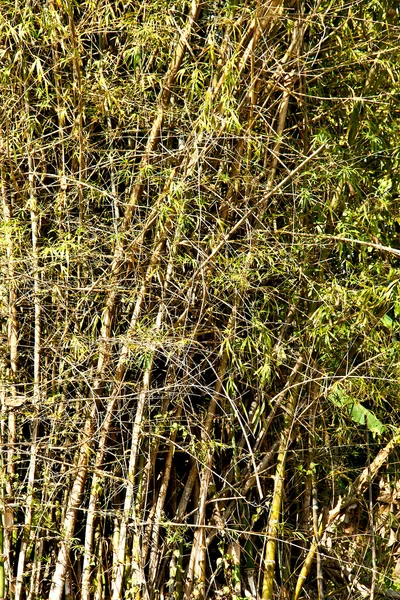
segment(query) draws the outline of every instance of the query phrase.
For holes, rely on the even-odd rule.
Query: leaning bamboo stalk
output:
[[[278,128],[277,134],[278,140],[275,146],[273,154],[273,167],[270,172],[270,179],[271,185],[275,175],[283,130],[287,112],[290,93],[286,92],[279,111]],[[177,516],[178,520],[182,517],[193,486],[197,475],[197,468],[194,464],[190,473],[178,508],[178,512]],[[261,33],[261,28],[255,25],[255,30],[253,37],[246,50],[240,64],[243,69]],[[209,94],[213,96],[218,93],[224,82],[229,71],[226,68],[215,88],[209,89]],[[233,192],[233,184],[231,183],[228,189],[227,201]],[[239,147],[239,154],[243,154],[243,143]],[[192,158],[190,166],[193,168],[196,161]],[[264,20],[263,25],[264,29],[267,25],[267,20]],[[298,30],[295,34],[297,43]],[[221,245],[219,241],[217,248]],[[182,315],[180,319],[181,320],[185,315]],[[222,245],[224,243],[222,238]]]
[[[122,222],[118,232],[117,244],[110,269],[111,281],[117,276],[120,269],[125,243],[122,235],[129,229],[133,213],[143,191],[142,172],[150,162],[152,154],[157,144],[164,117],[164,113],[169,103],[173,87],[194,25],[199,14],[202,2],[192,1],[191,10],[185,26],[182,31],[176,47],[175,52],[164,80],[160,94],[158,110],[147,141],[145,151],[140,161],[138,182],[134,186],[125,210]],[[116,285],[114,285],[107,296],[103,319],[97,369],[97,379],[94,387],[98,388],[102,379],[102,375],[109,361],[110,355],[109,343],[114,315],[117,296]],[[151,227],[152,218],[146,227]],[[144,231],[139,237],[143,239]]]
[[[40,595],[42,580],[50,580],[50,563],[46,560],[46,556],[44,552],[46,539],[51,534],[46,527],[41,536],[36,538],[29,593],[26,600],[34,600]],[[60,440],[61,434],[57,420],[52,423],[48,438],[50,444],[43,446],[45,450],[44,458],[46,467],[41,474],[44,478],[49,478],[50,472],[48,465],[52,458],[53,448],[58,446],[62,441]],[[50,514],[53,509],[51,498],[51,492],[46,488],[42,490],[41,505],[45,511],[48,510]],[[57,408],[58,414],[62,414],[65,408],[65,396]],[[56,363],[60,374],[62,373],[63,365],[62,359]]]
[[[162,436],[162,432],[165,427],[163,423],[162,428],[156,436],[149,447],[148,456],[145,465],[141,470],[141,474],[138,483],[138,489],[136,497],[136,503],[137,509],[140,514],[145,510],[146,498],[152,476],[154,475],[156,462],[158,456],[160,443]],[[156,502],[154,502],[148,518],[148,526],[142,538],[147,541],[143,541],[142,557],[144,565],[147,557],[147,552],[146,545],[150,538],[156,506]],[[160,414],[166,416],[168,408],[169,402],[168,394],[165,395],[162,401]],[[165,387],[167,387],[169,383],[165,382]]]
[[[223,505],[224,511],[218,529],[214,529],[208,533],[206,540],[206,547],[208,548],[211,542],[224,528],[237,506],[236,501],[232,500],[228,505]],[[280,440],[277,440],[274,444],[271,449],[259,464],[257,467],[257,474],[260,475],[267,469],[272,462],[277,451],[279,450]],[[252,474],[249,478],[245,477],[245,482],[240,490],[240,494],[244,497],[254,486],[256,479],[255,474]],[[250,472],[247,469],[246,476]]]
[[[247,31],[242,36],[242,40],[238,43],[239,53],[234,56],[232,60],[226,62],[221,74],[217,80],[213,79],[205,94],[205,106],[215,102],[217,97],[232,71],[232,68],[237,60],[239,74],[243,72],[250,58],[254,57],[254,52],[261,35],[267,31],[268,27],[272,27],[277,18],[279,18],[284,5],[283,0],[272,0],[266,8],[257,8],[255,15]],[[197,148],[201,143],[204,134],[203,121],[203,116],[201,113],[193,128],[193,132],[188,141],[194,143],[196,147],[194,152],[186,152],[188,163],[185,167],[187,175],[192,172],[198,162],[199,157]],[[231,173],[231,178],[234,178],[238,173],[240,169],[240,161],[244,148],[244,137],[239,143],[237,152],[238,152],[239,161],[234,161],[234,165]],[[225,218],[229,201],[233,193],[235,185],[231,180],[221,213],[223,219]],[[218,135],[221,136],[227,125],[227,121],[225,118],[219,130]],[[253,82],[251,82],[249,96],[255,97],[252,93]],[[249,125],[248,131],[250,131],[253,123],[252,120]],[[248,40],[250,32],[250,42]]]
[[[288,108],[291,90],[293,83],[293,74],[286,79],[289,84],[285,89],[278,112],[278,121],[277,140],[272,152],[273,159],[268,179],[266,191],[262,198],[246,211],[244,215],[233,225],[227,233],[220,237],[210,254],[206,257],[195,271],[187,286],[190,290],[194,282],[199,279],[210,262],[225,245],[238,229],[243,226],[250,217],[283,187],[311,160],[322,151],[326,144],[322,145],[304,160],[274,187],[273,183],[276,173],[282,141],[282,136]],[[311,21],[309,17],[305,25],[297,24],[294,28],[290,46],[278,66],[277,71],[280,75],[284,73],[283,68],[300,47],[306,28]],[[246,64],[254,48],[253,44],[260,36],[263,28],[267,27],[269,19],[266,19],[262,26],[254,21],[255,33],[242,59],[241,68]],[[215,89],[210,88],[209,93],[212,98],[219,90],[223,84],[229,72],[226,68]],[[279,2],[273,3],[272,19],[275,15],[274,8],[282,9],[283,5]],[[190,303],[178,321],[179,324],[186,316]]]
[[[254,53],[257,43],[262,35],[267,32],[282,13],[285,3],[281,0],[270,0],[265,8],[257,9],[250,25],[249,30],[252,34],[243,52],[238,64],[238,73],[241,74],[245,68],[249,59]],[[232,68],[232,62],[227,62],[225,67],[216,85],[210,88],[208,92],[210,99],[214,99],[219,92],[229,76]],[[250,33],[246,31],[237,47],[242,49]]]
[[[400,432],[399,429],[386,446],[380,450],[371,464],[367,465],[355,480],[351,486],[347,496],[340,499],[336,507],[330,511],[329,516],[326,523],[321,523],[317,533],[320,540],[323,537],[324,531],[334,523],[348,506],[358,502],[361,495],[367,490],[369,485],[377,475],[381,467],[386,463],[391,453],[400,443]],[[293,596],[293,600],[299,600],[301,591],[310,571],[318,546],[318,542],[314,537],[298,578],[295,591]]]
[[[133,186],[133,190],[126,206],[122,222],[118,232],[117,244],[110,269],[112,280],[118,274],[125,245],[124,235],[129,229],[133,213],[142,193],[144,184],[142,172],[150,164],[151,158],[158,141],[159,135],[164,119],[165,110],[169,103],[173,87],[194,25],[199,14],[202,2],[200,1],[192,0],[191,11],[176,46],[175,52],[164,80],[160,94],[158,110],[150,131],[145,150],[139,165],[139,174],[137,183]],[[99,359],[97,371],[100,379],[110,355],[109,344],[117,294],[116,290],[112,289],[106,300],[101,337],[102,341],[99,354]],[[152,218],[146,227],[151,227]],[[144,231],[138,238],[143,239]],[[169,186],[171,178],[166,184]]]
[[[163,437],[162,433],[166,426],[163,423],[162,430],[158,432],[152,444],[154,446],[148,458],[140,479],[140,485],[137,496],[137,505],[140,512],[144,510],[145,496],[144,490],[148,490],[151,478],[154,473],[157,456],[158,456],[160,443]],[[146,563],[149,549],[149,545],[153,529],[156,510],[159,499],[159,494],[152,506],[147,519],[148,525],[143,536],[142,553],[142,564]],[[173,387],[177,372],[177,368],[178,362],[173,362],[167,373],[165,383],[165,394],[162,402],[161,413],[166,418],[168,409],[171,399],[168,389]],[[174,446],[176,440],[177,430],[173,429],[169,439],[169,446],[166,462],[165,471],[169,460],[169,456],[172,450],[172,456],[175,449]],[[177,410],[180,418],[183,405],[179,403]],[[184,380],[187,379],[185,374]],[[184,384],[182,381],[182,388]],[[172,470],[172,465],[170,471]]]
[[[287,394],[293,386],[296,379],[303,366],[304,357],[300,354],[282,390],[271,400],[272,406],[258,437],[255,444],[255,450],[260,446],[268,431],[273,421]]]
[[[164,80],[159,98],[158,110],[147,141],[145,150],[140,162],[138,182],[135,185],[126,207],[121,228],[121,232],[126,232],[130,224],[133,212],[139,200],[143,190],[144,183],[142,174],[145,168],[149,163],[153,152],[156,146],[164,119],[164,114],[170,100],[172,89],[181,65],[183,57],[191,35],[193,27],[199,14],[202,3],[202,1],[192,0],[191,5],[191,9],[185,27],[182,29],[180,37],[175,48],[175,52]]]
[[[208,265],[227,243],[240,227],[242,227],[253,214],[290,181],[294,178],[295,175],[299,172],[325,148],[326,143],[324,143],[308,156],[296,167],[285,176],[272,190],[268,191],[251,207],[244,214],[221,238],[208,255],[199,265],[186,285],[187,289],[191,290],[194,282],[198,280],[203,275],[205,270]],[[176,325],[180,324],[185,319],[190,307],[191,303],[189,299],[185,310],[179,318]]]
[[[279,529],[279,523],[284,485],[285,465],[287,451],[288,431],[286,427],[284,433],[282,434],[275,475],[275,479],[272,504],[271,504],[267,535],[267,542],[264,561],[264,577],[262,593],[262,600],[272,600],[276,557],[276,540]],[[291,427],[291,421],[288,425]]]
[[[31,436],[30,463],[28,475],[27,487],[26,506],[24,524],[23,536],[18,557],[17,573],[15,585],[15,600],[20,600],[24,589],[25,564],[27,548],[30,542],[30,533],[32,524],[33,508],[33,491],[35,482],[35,478],[37,455],[37,432],[38,426],[36,418],[34,421]]]
[[[106,439],[108,434],[117,397],[115,396],[112,401],[108,403],[107,412],[102,425],[102,433],[96,455],[95,471],[93,475],[89,500],[88,505],[85,529],[84,548],[84,554],[82,570],[81,591],[82,600],[90,600],[91,592],[92,571],[93,549],[93,545],[95,530],[96,509],[98,500],[99,488],[101,481],[101,475],[99,471],[103,463],[106,446]]]
[[[17,304],[17,296],[15,286],[15,268],[14,245],[12,233],[12,210],[11,205],[6,197],[5,189],[3,187],[3,215],[4,221],[10,230],[7,233],[7,276],[9,283],[8,308],[8,321],[7,334],[10,357],[10,375],[11,383],[10,388],[12,404],[16,404],[16,399],[17,393],[15,383],[17,378],[18,368],[18,327]],[[15,413],[10,410],[9,421],[9,431],[8,468],[10,474],[14,473],[13,457],[16,434]]]
[[[208,495],[210,481],[211,477],[214,452],[211,447],[208,452],[200,482],[200,488],[198,504],[198,513],[196,525],[197,527],[194,536],[192,548],[188,567],[186,575],[186,581],[183,599],[188,600],[191,596],[193,588],[195,588],[195,596],[203,600],[205,596],[205,561],[206,555],[205,520],[205,516],[206,502]]]
[[[104,102],[104,109],[107,132],[107,139],[109,148],[108,151],[108,159],[110,167],[110,179],[111,193],[113,204],[113,219],[115,234],[118,235],[118,223],[120,216],[118,197],[118,192],[116,178],[116,167],[114,157],[114,152],[115,154],[113,139],[112,122],[110,112],[109,102],[106,95]],[[102,78],[104,82],[103,87],[103,91],[106,92],[107,88],[104,77],[102,74]],[[103,69],[101,66],[101,72]]]
[[[201,526],[196,530],[188,567],[186,577],[186,582],[184,594],[185,598],[190,597],[196,573],[204,595],[205,559],[205,554],[207,546],[207,542],[204,529],[204,519],[209,480],[212,472],[212,466],[213,452],[211,447],[207,453],[206,459],[204,465],[202,480],[202,485],[197,503],[199,507],[197,518],[197,524]],[[209,443],[209,438],[222,389],[227,366],[228,356],[226,350],[222,344],[222,353],[220,365],[217,374],[217,378],[213,394],[210,400],[205,420],[202,429],[202,440],[204,444]],[[175,521],[180,522],[183,518],[194,487],[197,479],[199,470],[197,462],[194,461],[191,468],[178,506],[176,512]],[[235,321],[237,307],[235,305],[232,310],[227,328],[229,332]],[[174,567],[175,557],[172,557],[170,564],[170,572]],[[173,589],[173,584],[170,585],[171,589]],[[255,477],[257,480],[257,473]]]
[[[85,424],[83,435],[83,441],[80,448],[76,468],[76,475],[69,496],[67,504],[65,517],[62,524],[60,548],[58,554],[55,568],[53,573],[52,582],[49,594],[49,600],[62,600],[66,575],[69,562],[69,553],[72,541],[76,523],[78,510],[80,506],[87,474],[88,460],[90,452],[96,414],[96,408],[94,403]]]
[[[258,8],[248,30],[243,35],[241,40],[238,44],[239,54],[235,56],[233,62],[228,60],[218,80],[211,83],[205,94],[205,103],[208,104],[215,101],[221,89],[232,71],[232,64],[238,60],[238,69],[240,74],[244,70],[249,60],[253,55],[257,44],[262,34],[268,30],[268,27],[272,27],[277,18],[281,15],[284,4],[281,0],[272,0],[266,8]],[[184,166],[186,176],[192,173],[198,162],[199,158],[197,148],[200,144],[204,134],[202,121],[204,116],[200,115],[193,128],[193,133],[186,145],[187,149],[190,142],[194,143],[196,147],[195,151],[190,152],[186,151],[187,162]],[[222,211],[222,219],[226,214],[226,209],[233,192],[234,186],[231,181]],[[219,130],[218,135],[221,135],[226,128],[227,122],[225,118],[222,125]],[[240,158],[244,148],[243,140],[239,142],[238,153]],[[233,178],[239,172],[234,164],[232,175]],[[250,40],[248,43],[249,32],[251,31]],[[242,52],[243,45],[246,49]],[[287,59],[286,54],[283,60]],[[250,87],[253,88],[253,82]]]
[[[175,519],[178,523],[182,520],[196,481],[199,471],[197,462],[195,461],[192,466],[188,475],[177,509]],[[217,394],[219,397],[222,387],[222,382],[221,377],[224,378],[225,374],[225,370],[219,370],[217,376],[217,380],[213,395],[210,400],[205,421],[202,428],[202,437],[207,441],[210,433],[218,402]],[[221,364],[226,368],[227,360],[227,354],[224,349],[222,352]],[[230,325],[233,324],[233,317],[234,311],[232,311],[230,319]]]

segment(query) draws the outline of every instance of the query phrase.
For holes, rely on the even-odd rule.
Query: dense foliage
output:
[[[399,113],[400,13],[395,0],[256,0],[128,1],[2,0],[0,12],[0,173],[2,212],[1,231],[1,348],[0,597],[18,600],[248,598],[253,599],[395,597],[400,586],[399,361],[400,355],[399,240],[400,224]]]

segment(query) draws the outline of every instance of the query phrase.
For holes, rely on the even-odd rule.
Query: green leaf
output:
[[[391,329],[393,328],[393,319],[388,315],[390,314],[385,314],[381,319],[382,324],[388,328]]]
[[[365,407],[356,399],[346,394],[339,385],[329,396],[329,400],[336,406],[343,408],[354,422],[361,425],[367,425],[368,430],[375,435],[380,435],[385,432],[385,427],[382,422],[378,419],[374,413]]]

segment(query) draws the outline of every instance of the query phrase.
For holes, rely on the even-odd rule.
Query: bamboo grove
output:
[[[399,9],[395,0],[200,0],[184,1],[2,0],[0,8],[0,181],[1,185],[0,376],[1,407],[0,454],[0,597],[18,600],[221,599],[280,600],[400,597],[400,458],[399,141]]]

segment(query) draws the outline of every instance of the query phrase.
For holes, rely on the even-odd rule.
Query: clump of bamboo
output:
[[[373,496],[373,482],[393,490],[397,483],[398,424],[397,420],[398,376],[397,167],[398,13],[390,2],[287,2],[283,0],[236,2],[189,1],[132,3],[55,1],[18,3],[4,0],[0,19],[1,45],[0,191],[1,195],[0,370],[0,599],[117,600],[128,595],[138,600],[229,598],[338,597],[343,586],[375,597],[398,548],[393,541],[393,557],[381,557],[379,535],[393,537],[395,532],[376,518],[383,501]],[[356,575],[344,566],[341,554],[348,551],[359,566]]]

